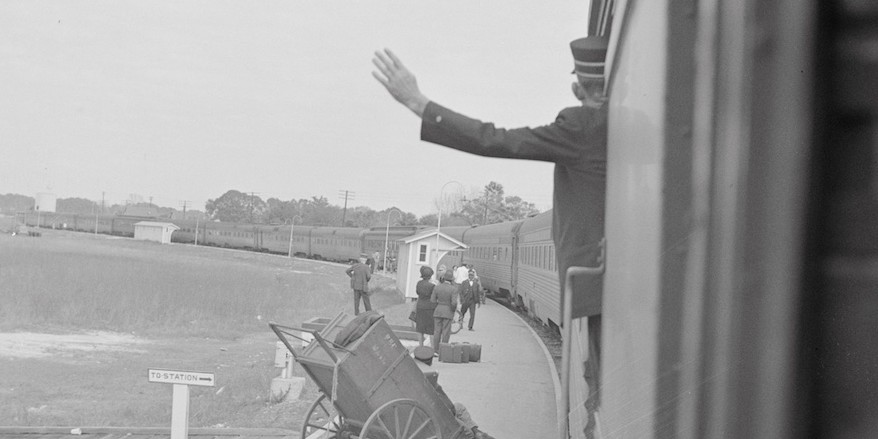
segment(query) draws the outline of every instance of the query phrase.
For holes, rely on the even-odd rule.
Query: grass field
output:
[[[341,311],[352,313],[352,295],[341,265],[239,251],[181,245],[167,245],[72,232],[46,231],[41,238],[0,235],[0,332],[8,334],[82,334],[99,337],[124,335],[122,346],[112,349],[52,345],[38,357],[0,356],[0,425],[167,426],[170,422],[170,386],[146,382],[146,370],[151,367],[214,372],[217,378],[217,388],[192,388],[191,427],[211,426],[297,428],[298,416],[316,396],[310,384],[301,402],[270,404],[269,383],[280,371],[274,367],[275,338],[267,326],[268,320],[297,325],[312,317],[331,317]],[[372,301],[390,323],[407,324],[408,309],[390,280],[376,275]]]

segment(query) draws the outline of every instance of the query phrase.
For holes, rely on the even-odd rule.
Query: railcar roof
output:
[[[552,210],[541,213],[535,216],[526,219],[520,228],[519,233],[526,233],[530,231],[547,227],[551,227],[552,220],[553,216],[552,214]]]

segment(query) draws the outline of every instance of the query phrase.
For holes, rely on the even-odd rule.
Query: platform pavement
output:
[[[453,401],[463,403],[481,429],[498,439],[524,439],[557,437],[557,399],[560,395],[560,384],[554,363],[537,335],[526,322],[517,315],[500,304],[489,300],[477,309],[473,331],[468,331],[465,324],[461,331],[451,336],[450,342],[466,342],[482,344],[481,361],[476,363],[444,363],[435,358],[432,366],[439,372],[439,383]]]

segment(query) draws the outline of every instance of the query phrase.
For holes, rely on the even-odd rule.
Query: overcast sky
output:
[[[467,193],[494,181],[543,210],[551,208],[552,164],[483,158],[419,141],[419,119],[392,99],[371,75],[373,51],[390,47],[416,75],[426,96],[454,110],[505,127],[536,126],[552,122],[560,109],[577,104],[570,91],[572,63],[568,42],[586,34],[588,1],[459,0],[279,1],[5,1],[0,2],[0,193],[54,193],[58,198],[77,197],[121,203],[134,193],[163,206],[196,208],[232,189],[285,200],[322,196],[341,206],[340,191],[354,192],[350,206],[368,206],[378,211],[393,206],[421,215],[435,212],[434,200],[448,181],[459,181]],[[453,183],[445,186],[445,195],[461,190]]]

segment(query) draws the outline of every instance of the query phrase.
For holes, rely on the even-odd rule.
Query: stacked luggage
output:
[[[455,363],[460,363],[479,362],[481,358],[481,344],[459,343],[440,343],[438,353],[438,358],[440,362]]]

